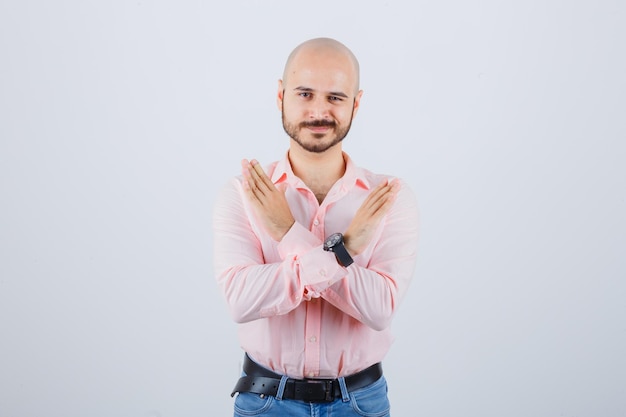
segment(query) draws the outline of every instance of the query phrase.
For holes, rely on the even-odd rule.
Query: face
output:
[[[322,153],[335,146],[343,140],[349,131],[352,120],[358,109],[362,91],[356,91],[356,76],[354,68],[350,60],[340,53],[314,53],[305,51],[295,58],[289,67],[288,75],[284,81],[279,82],[278,102],[282,115],[283,126],[286,132],[300,147],[309,152]]]

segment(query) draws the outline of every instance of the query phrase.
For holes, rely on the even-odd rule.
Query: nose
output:
[[[315,120],[330,119],[330,105],[324,96],[316,96],[310,103],[309,114],[309,118]]]

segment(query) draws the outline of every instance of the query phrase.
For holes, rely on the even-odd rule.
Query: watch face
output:
[[[327,238],[324,244],[325,248],[329,249],[333,247],[342,240],[342,235],[339,233],[334,233]]]

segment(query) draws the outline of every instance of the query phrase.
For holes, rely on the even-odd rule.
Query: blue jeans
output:
[[[348,393],[342,378],[340,378],[342,397],[327,403],[310,403],[302,401],[282,398],[286,377],[281,381],[276,397],[244,392],[237,395],[234,405],[234,417],[247,417],[251,416],[264,417],[277,417],[298,416],[315,417],[319,416],[330,417],[390,417],[390,406],[387,394],[387,384],[384,376],[377,381],[365,387]]]

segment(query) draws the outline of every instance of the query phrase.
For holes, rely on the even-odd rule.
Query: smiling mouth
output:
[[[308,129],[315,133],[324,133],[331,129],[331,127],[329,126],[309,126]]]

